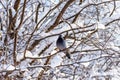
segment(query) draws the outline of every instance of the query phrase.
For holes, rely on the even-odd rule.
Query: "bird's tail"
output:
[[[67,52],[66,51],[66,55],[70,60],[71,58],[71,57],[69,53]]]

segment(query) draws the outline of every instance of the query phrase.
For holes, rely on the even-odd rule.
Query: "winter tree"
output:
[[[120,0],[0,0],[0,80],[119,80],[120,78],[120,4]],[[64,52],[57,49],[56,45],[56,41],[61,33],[66,42],[67,47],[66,49],[70,52],[71,59],[69,59],[65,56]]]

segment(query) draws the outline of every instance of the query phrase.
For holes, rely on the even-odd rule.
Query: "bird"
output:
[[[61,34],[60,34],[56,42],[56,44],[57,48],[61,51],[65,51],[64,52],[69,59],[71,58],[68,50],[66,47],[66,44],[64,39]]]

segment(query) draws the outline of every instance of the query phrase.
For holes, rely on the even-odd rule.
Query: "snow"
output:
[[[36,54],[32,54],[30,51],[26,50],[25,57],[28,57],[35,58],[39,56]],[[17,56],[17,61],[19,61],[24,58],[24,52],[22,53],[18,53]]]
[[[51,0],[52,3],[57,4],[59,3],[59,0]]]
[[[14,8],[13,7],[11,8],[12,12],[12,16],[15,16],[16,12]]]
[[[3,64],[5,65],[1,65],[1,67],[0,71],[2,70],[5,71],[3,70],[10,71],[11,71],[16,69],[15,66],[14,66],[10,64]]]
[[[88,62],[84,62],[86,63],[80,63],[82,64],[86,67],[88,67],[90,63]]]
[[[24,53],[18,53],[16,58],[18,62],[24,58]]]
[[[26,50],[25,56],[28,57],[34,57],[34,56],[30,51]]]
[[[58,54],[54,56],[50,63],[52,63],[49,65],[53,68],[54,68],[60,65],[61,64],[63,59],[62,59],[60,55],[58,55]]]
[[[7,44],[4,43],[4,39],[9,25],[9,14],[6,12],[8,8],[12,10],[12,15],[13,17],[16,13],[16,12],[13,7],[14,5],[14,0],[1,0],[0,5],[0,16],[2,20],[0,24],[2,24],[4,30],[0,30],[0,38],[2,38],[0,42],[0,48],[1,46],[0,53],[0,77],[2,76],[3,78],[6,74],[10,74],[6,77],[14,77],[18,79],[19,80],[20,79],[15,76],[19,76],[23,78],[23,80],[35,80],[39,77],[37,76],[44,71],[42,77],[46,79],[46,80],[50,80],[48,78],[52,80],[73,80],[74,75],[75,76],[75,80],[96,80],[95,76],[96,77],[97,77],[101,80],[105,80],[105,76],[110,78],[110,80],[119,80],[120,78],[119,58],[120,54],[119,55],[120,47],[120,32],[119,21],[116,20],[120,18],[120,1],[118,0],[116,2],[116,6],[115,10],[111,16],[110,15],[113,10],[114,6],[114,2],[110,0],[108,0],[112,2],[106,3],[104,3],[100,1],[109,1],[107,0],[83,0],[83,1],[79,6],[79,0],[75,0],[67,9],[61,18],[59,22],[63,21],[63,22],[57,25],[54,29],[47,33],[46,34],[45,30],[52,25],[58,16],[59,13],[68,0],[63,0],[63,1],[60,6],[54,9],[52,8],[55,6],[62,0],[29,0],[26,5],[23,23],[22,22],[21,27],[18,31],[16,50],[16,61],[19,62],[18,65],[14,66],[13,53],[14,49],[15,37],[14,39],[10,39],[8,33],[7,38]],[[73,32],[70,27],[78,29],[74,31],[76,38],[75,44],[71,45],[73,46],[69,49],[72,54],[71,55],[71,59],[66,58],[64,52],[60,52],[56,50],[56,41],[60,32],[66,39],[67,47],[72,46],[70,45],[74,42],[75,38],[71,39],[67,37],[73,37]],[[23,6],[23,4],[24,0],[22,0],[19,5],[19,9],[15,24],[15,29],[18,27],[21,17]],[[38,22],[46,15],[46,16],[40,23],[35,23],[36,7],[36,3],[37,5],[39,1],[41,4],[40,8],[38,12]],[[34,31],[35,27],[38,24],[39,24],[31,39],[29,44],[26,44],[28,39],[31,37],[31,33]],[[75,22],[73,23],[73,19],[77,16],[71,17],[72,16],[79,12],[80,11],[81,11]],[[31,46],[34,42],[35,41],[39,41],[40,39],[40,43],[34,43],[35,47]],[[97,29],[96,33],[92,33],[95,31],[91,31],[91,29]],[[100,3],[101,2],[102,3],[101,4],[92,6],[94,5],[92,4]],[[26,45],[28,45],[28,48],[26,49],[26,53],[23,52],[25,52]],[[5,8],[1,5],[1,1],[3,4],[6,8]],[[92,24],[96,24],[89,27],[86,27]],[[47,57],[45,56],[50,56],[51,54],[51,58]],[[97,13],[98,15],[97,11],[98,9],[99,14],[98,16]],[[45,14],[49,12],[48,16]],[[44,52],[42,53],[39,55],[40,52]],[[116,21],[112,22],[110,22],[114,20]],[[89,30],[85,32],[84,33],[85,30]],[[24,54],[25,54],[25,58],[24,59]],[[33,47],[31,50],[29,49]],[[106,24],[111,23],[108,25]],[[85,38],[86,40],[82,39]],[[47,45],[52,44],[49,46]],[[8,72],[11,71],[11,73]],[[25,19],[28,18],[27,20]],[[70,30],[72,31],[67,31]]]
[[[13,65],[9,65],[11,66],[8,66],[6,70],[15,70],[15,67]]]
[[[30,75],[31,72],[29,71],[25,71],[23,74],[26,79],[31,79],[32,77]]]
[[[112,42],[108,43],[110,44],[110,48],[115,49],[113,50],[119,51],[120,49],[119,47],[115,46],[116,45]]]
[[[97,28],[100,29],[104,30],[105,29],[105,25],[101,24],[103,23],[97,22]]]

